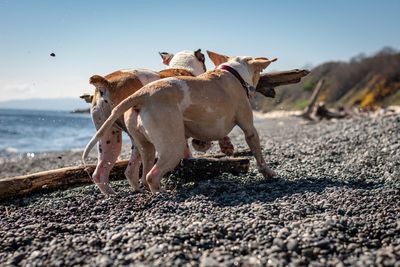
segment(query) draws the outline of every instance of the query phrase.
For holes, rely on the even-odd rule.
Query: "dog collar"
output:
[[[247,83],[235,69],[227,65],[223,65],[225,64],[218,66],[217,69],[225,70],[229,72],[233,75],[238,79],[242,86],[246,91],[247,97],[250,98],[250,92],[253,93],[256,91],[255,87]]]

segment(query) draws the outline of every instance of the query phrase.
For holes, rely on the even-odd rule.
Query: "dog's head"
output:
[[[89,82],[91,84],[94,86],[95,86],[96,90],[105,101],[107,104],[109,100],[110,102],[109,90],[111,86],[111,85],[107,80],[107,79],[102,76],[98,75],[94,75],[90,77]]]
[[[131,72],[127,71],[117,71],[103,77],[99,75],[95,75],[90,78],[89,83],[95,86],[96,90],[104,101],[106,103],[112,106],[114,106],[121,102],[135,91],[142,87],[143,85],[135,74]]]
[[[170,53],[166,52],[161,52],[159,53],[162,58],[164,64],[168,66],[167,69],[184,69],[190,72],[195,76],[198,76],[206,71],[205,61],[205,57],[200,48],[194,52],[188,51],[182,51],[175,54]]]
[[[223,55],[213,52],[207,51],[209,57],[216,67],[220,66],[222,64],[228,65],[233,68],[238,72],[245,82],[254,87],[256,87],[259,80],[261,72],[265,69],[268,65],[277,60],[277,58],[270,59],[263,57],[255,57],[257,58],[246,56],[237,56],[235,57]]]

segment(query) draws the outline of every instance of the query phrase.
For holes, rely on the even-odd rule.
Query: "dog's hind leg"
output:
[[[142,177],[142,181],[143,185],[149,189],[151,189],[150,186],[147,181],[146,177],[148,173],[149,173],[153,166],[155,161],[155,149],[153,144],[147,141],[142,143],[142,147],[143,151],[142,156],[143,162]]]
[[[184,152],[185,148],[185,141],[180,143],[175,143],[173,148],[169,148],[158,152],[158,159],[156,163],[153,167],[149,172],[146,177],[147,184],[148,184],[152,193],[160,192],[160,182],[162,177],[167,173],[175,168],[183,157]]]
[[[148,187],[145,177],[146,175],[154,164],[155,158],[155,149],[153,144],[140,132],[136,126],[137,124],[137,115],[138,114],[134,113],[128,116],[128,120],[126,124],[129,132],[132,137],[135,147],[133,151],[132,157],[137,157],[140,159],[132,161],[132,169],[135,170],[128,178],[130,184],[135,191],[141,191],[139,188],[139,172],[140,162],[143,166],[142,171],[142,180],[143,186]]]
[[[166,113],[157,109],[157,111],[149,112],[146,116],[142,116],[143,126],[146,130],[148,137],[152,142],[158,154],[158,159],[155,165],[154,165],[146,176],[147,183],[153,193],[160,191],[160,180],[166,173],[173,170],[184,156],[187,145],[184,133],[184,128],[182,115],[179,110],[168,110],[168,119],[166,119],[162,116]]]
[[[141,163],[141,157],[139,152],[137,148],[133,146],[132,147],[131,157],[128,163],[128,165],[125,171],[125,175],[127,179],[129,184],[130,184],[134,191],[141,191],[139,183],[138,184],[139,171]],[[132,140],[132,145],[133,143],[133,138]]]

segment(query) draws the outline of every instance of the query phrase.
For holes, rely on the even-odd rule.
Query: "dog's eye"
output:
[[[100,96],[103,97],[104,94],[101,90],[100,92]]]

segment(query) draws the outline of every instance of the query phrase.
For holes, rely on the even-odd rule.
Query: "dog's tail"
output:
[[[86,146],[82,156],[82,161],[85,167],[86,163],[85,161],[91,149],[95,146],[98,141],[113,124],[117,119],[123,115],[125,111],[126,111],[130,108],[140,109],[144,101],[147,94],[139,91],[138,92],[129,97],[123,101],[112,110],[111,114],[92,138]]]

